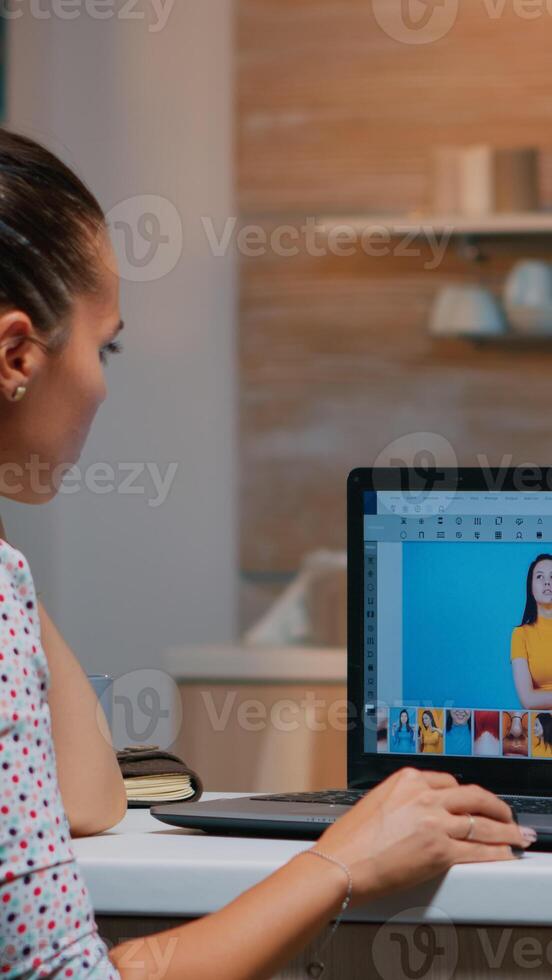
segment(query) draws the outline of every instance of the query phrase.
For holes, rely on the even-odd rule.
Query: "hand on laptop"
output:
[[[336,857],[349,866],[354,882],[353,902],[361,904],[376,896],[405,888],[443,873],[456,863],[492,861],[513,859],[512,846],[526,848],[537,838],[531,828],[522,828],[514,820],[509,806],[493,794],[476,785],[460,785],[451,774],[422,771],[407,767],[394,774],[369,793],[342,818],[324,832],[317,846],[327,854]]]

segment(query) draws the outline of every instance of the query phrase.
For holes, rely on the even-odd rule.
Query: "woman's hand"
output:
[[[476,785],[460,786],[454,777],[446,773],[426,772],[407,767],[394,774],[373,790],[321,836],[318,846],[320,850],[343,861],[351,870],[354,888],[353,902],[359,904],[392,891],[409,887],[443,873],[456,863],[507,860],[514,858],[511,846],[526,847],[532,842],[515,822],[510,807],[493,794]],[[470,840],[465,839],[471,825],[469,814],[475,818]]]

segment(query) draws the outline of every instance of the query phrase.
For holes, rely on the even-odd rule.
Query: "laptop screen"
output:
[[[437,491],[426,493],[386,491],[364,491],[364,752],[385,754],[552,760],[552,492],[509,492]]]

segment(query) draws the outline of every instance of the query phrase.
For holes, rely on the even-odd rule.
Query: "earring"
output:
[[[24,386],[18,386],[12,396],[12,401],[17,402],[21,401],[28,389]]]

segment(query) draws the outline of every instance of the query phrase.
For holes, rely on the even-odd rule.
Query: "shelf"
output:
[[[482,347],[501,347],[505,349],[528,349],[533,350],[537,349],[550,350],[552,346],[552,333],[548,336],[543,334],[533,335],[512,332],[501,335],[489,336],[482,335],[456,334],[445,335],[430,334],[432,340],[440,344],[454,343],[461,341]]]
[[[370,229],[385,228],[391,235],[423,235],[428,228],[434,233],[447,233],[452,236],[513,235],[552,235],[552,211],[545,212],[509,213],[475,217],[463,215],[434,215],[415,212],[406,215],[378,214],[331,216],[324,216],[318,219],[317,226],[319,230],[324,230],[328,233],[337,228],[346,226],[358,234]]]

